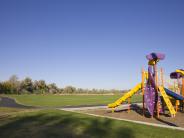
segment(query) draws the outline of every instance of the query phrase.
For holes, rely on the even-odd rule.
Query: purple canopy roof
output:
[[[182,78],[182,75],[178,72],[173,72],[170,74],[170,78],[173,79],[177,79]]]
[[[145,57],[149,60],[158,60],[156,59],[160,60],[164,60],[165,58],[165,54],[159,53],[152,53],[148,55]]]

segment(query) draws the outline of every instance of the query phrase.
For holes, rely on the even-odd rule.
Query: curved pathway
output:
[[[0,100],[0,107],[5,107],[18,108],[24,108],[27,109],[34,108],[36,107],[23,105],[17,103],[14,99],[6,97],[1,97]]]

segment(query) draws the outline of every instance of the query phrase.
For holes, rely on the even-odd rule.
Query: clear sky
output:
[[[47,83],[54,82],[59,86],[64,87],[71,84],[76,87],[89,88],[122,89],[129,89],[141,81],[141,67],[147,68],[146,54],[153,52],[161,52],[166,54],[166,59],[158,64],[164,68],[166,75],[178,68],[184,68],[184,1],[174,0],[109,0],[17,0],[0,0],[0,80],[6,80],[13,74],[19,75],[20,80],[29,75],[32,79],[44,79]]]

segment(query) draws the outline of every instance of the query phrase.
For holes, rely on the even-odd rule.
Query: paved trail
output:
[[[0,100],[0,107],[5,107],[18,108],[23,108],[28,109],[33,108],[35,107],[29,106],[27,106],[19,104],[13,99],[6,97],[1,97]]]

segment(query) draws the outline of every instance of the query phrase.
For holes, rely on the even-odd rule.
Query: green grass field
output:
[[[120,95],[112,95],[114,96],[106,95],[9,95],[9,97],[17,99],[16,100],[16,101],[25,105],[40,106],[54,107],[69,106],[86,105],[101,105],[105,104],[105,105],[113,102],[122,96]],[[132,102],[137,102],[142,100],[142,96],[140,95],[134,95],[132,98]]]
[[[129,138],[171,138],[176,137],[180,138],[184,136],[184,132],[170,129],[160,128],[155,127],[136,124],[123,121],[112,120],[112,119],[99,118],[82,114],[69,112],[56,110],[41,110],[43,111],[26,112],[17,114],[16,116],[0,118],[4,122],[0,121],[0,137],[3,138],[32,138],[30,137],[39,138],[79,138],[103,138],[101,137],[110,138],[118,138],[122,137]]]

